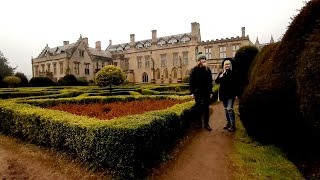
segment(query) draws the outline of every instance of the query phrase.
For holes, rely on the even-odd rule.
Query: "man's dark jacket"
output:
[[[193,68],[190,75],[189,86],[191,94],[194,94],[195,98],[200,97],[206,98],[210,96],[213,92],[212,91],[213,86],[212,81],[213,81],[211,72],[210,68],[197,66]]]

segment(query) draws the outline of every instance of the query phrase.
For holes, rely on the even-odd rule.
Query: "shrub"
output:
[[[100,87],[110,87],[110,94],[111,92],[111,86],[114,85],[119,85],[123,83],[124,82],[126,78],[124,74],[122,73],[120,69],[112,65],[108,65],[110,66],[105,66],[100,70],[97,73],[95,79],[96,84]]]
[[[77,80],[78,83],[76,83],[80,86],[85,86],[89,85],[89,83],[86,78],[87,77],[79,77]]]
[[[67,82],[62,78],[58,80],[57,83],[58,85],[63,86],[67,86]]]
[[[65,81],[61,83],[67,83],[64,85],[69,86],[76,86],[78,85],[78,81],[76,77],[72,74],[69,74],[65,75],[62,79]]]
[[[7,87],[7,85],[4,81],[3,83],[3,78],[0,74],[0,88]]]
[[[31,78],[29,82],[30,86],[35,87],[40,87],[53,86],[57,84],[55,83],[50,79],[47,77],[35,77]]]
[[[26,75],[20,72],[16,72],[14,76],[20,78],[21,80],[20,84],[19,82],[17,86],[20,87],[25,87],[29,86],[29,83],[27,78]]]
[[[235,64],[235,71],[238,75],[239,84],[240,88],[240,95],[239,93],[240,97],[242,93],[244,88],[248,85],[248,74],[249,68],[252,62],[258,53],[260,51],[254,46],[253,46],[247,45],[249,46],[244,46],[237,50],[234,60]]]
[[[14,76],[8,76],[6,77],[2,80],[10,86],[8,87],[12,87],[13,88],[18,85],[21,81],[22,80],[18,77]]]
[[[281,42],[270,45],[262,49],[251,65],[249,75],[249,84],[245,89],[239,105],[241,119],[249,134],[264,141],[278,143],[293,150],[308,149],[317,150],[319,143],[314,143],[320,136],[320,131],[319,127],[320,121],[319,111],[320,107],[319,92],[320,75],[319,58],[319,53],[320,9],[320,0],[311,0],[306,5],[293,20],[283,38]],[[320,156],[314,153],[315,157]],[[313,154],[309,152],[304,154]]]
[[[190,75],[186,75],[183,79],[182,82],[185,83],[189,83],[190,77]]]

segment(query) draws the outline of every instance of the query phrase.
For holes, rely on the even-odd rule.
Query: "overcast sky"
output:
[[[202,41],[232,37],[241,36],[241,27],[246,27],[246,35],[249,35],[250,39],[253,43],[259,38],[260,43],[264,43],[269,42],[272,34],[276,42],[284,34],[291,20],[305,4],[305,0],[210,0],[179,1],[169,0],[154,1],[150,0],[115,0],[111,1],[101,0],[79,0],[75,1],[67,0],[4,0],[0,2],[0,50],[9,61],[9,65],[13,67],[18,66],[17,71],[22,72],[29,76],[32,75],[31,61],[31,57],[37,57],[47,43],[51,47],[61,46],[63,41],[76,42],[80,35],[89,39],[89,46],[94,47],[96,41],[101,41],[102,49],[107,47],[111,38],[113,44],[125,43],[130,41],[130,34],[135,34],[136,41],[147,39],[151,39],[151,30],[156,29],[158,37],[191,32],[191,23],[196,22],[200,23],[201,35]]]

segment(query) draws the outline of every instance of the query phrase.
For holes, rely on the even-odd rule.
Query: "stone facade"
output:
[[[112,64],[112,57],[109,51],[101,50],[101,42],[99,41],[96,42],[96,47],[94,48],[89,47],[88,42],[88,38],[84,38],[80,37],[76,43],[69,44],[69,41],[64,41],[62,46],[55,47],[53,48],[49,48],[48,45],[44,48],[37,58],[32,58],[33,77],[45,76],[50,78],[55,81],[57,81],[62,78],[67,74],[72,74],[78,78],[82,77],[88,80],[93,80],[95,76],[95,73],[105,65],[109,65]]]
[[[129,43],[118,44],[114,45],[110,42],[106,50],[111,52],[114,64],[124,71],[127,75],[127,77],[130,82],[141,83],[180,83],[186,75],[189,75],[190,71],[196,64],[196,55],[199,51],[205,53],[207,57],[207,62],[211,69],[214,80],[221,67],[222,59],[228,57],[234,57],[236,50],[245,45],[253,45],[248,36],[245,36],[245,28],[241,27],[241,36],[233,37],[224,39],[207,41],[201,41],[200,24],[196,22],[191,23],[191,33],[186,33],[162,37],[157,37],[157,31],[152,29],[151,39],[139,41],[135,41],[135,35],[131,34]]]
[[[178,83],[182,82],[183,78],[189,74],[191,70],[196,64],[196,54],[199,52],[206,54],[208,64],[211,69],[214,80],[221,68],[221,63],[223,58],[234,57],[236,50],[245,45],[253,45],[248,36],[245,35],[245,28],[241,27],[241,36],[207,41],[201,41],[200,24],[194,21],[191,25],[191,32],[161,37],[157,37],[157,30],[151,30],[151,39],[136,41],[135,34],[130,34],[130,42],[126,43],[113,45],[111,39],[106,50],[101,50],[101,45],[100,41],[96,42],[96,47],[91,49],[88,45],[88,38],[84,38],[80,37],[76,43],[71,44],[67,41],[64,41],[63,46],[59,46],[54,48],[45,47],[37,58],[32,59],[33,77],[42,76],[47,76],[56,81],[68,74],[74,74],[77,78],[84,77],[88,80],[93,80],[96,72],[104,66],[112,64],[118,67],[126,74],[129,81],[135,83]]]

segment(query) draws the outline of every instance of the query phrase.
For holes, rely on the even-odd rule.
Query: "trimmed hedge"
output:
[[[320,150],[319,143],[314,143],[319,140],[320,136],[320,100],[319,98],[320,68],[319,64],[320,60],[319,52],[320,42],[320,0],[310,0],[306,5],[293,20],[283,38],[281,42],[267,46],[259,53],[250,68],[250,73],[249,84],[245,90],[239,105],[239,110],[241,115],[241,119],[249,134],[256,138],[267,142],[276,143],[289,149],[289,151],[295,151],[303,155],[310,155],[310,158],[315,159],[316,157],[320,158],[318,151]]]
[[[58,92],[51,92],[41,91],[37,92],[31,91],[27,91],[23,92],[0,92],[0,99],[7,99],[21,97],[38,96],[42,96],[49,95],[58,94]]]
[[[93,118],[73,115],[69,113],[59,111],[44,109],[26,104],[18,104],[11,101],[0,101],[0,131],[32,142],[43,146],[52,147],[59,150],[66,150],[77,155],[81,159],[88,163],[92,167],[102,167],[107,168],[112,171],[116,178],[127,179],[135,179],[143,178],[146,174],[149,168],[161,160],[162,153],[171,148],[177,139],[181,137],[186,133],[190,123],[189,119],[195,102],[191,101],[176,105],[165,110],[153,111],[142,114],[113,119],[112,121],[103,121]],[[116,98],[112,100],[120,100]],[[155,95],[154,98],[159,98]],[[124,98],[122,100],[128,100]]]

